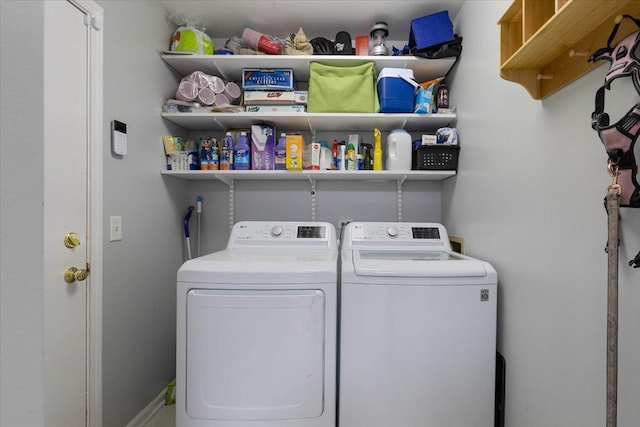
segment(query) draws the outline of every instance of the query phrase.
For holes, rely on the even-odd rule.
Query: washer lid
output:
[[[427,277],[486,277],[488,273],[483,262],[463,255],[448,251],[428,250],[422,250],[415,248],[409,249],[396,249],[392,250],[378,249],[357,249],[353,251],[353,262],[355,274],[359,276]]]

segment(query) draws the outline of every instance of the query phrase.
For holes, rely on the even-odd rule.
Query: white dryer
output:
[[[226,249],[185,262],[177,274],[177,330],[176,427],[336,427],[337,272],[338,244],[334,227],[331,223],[267,222],[240,222],[234,225]]]
[[[339,384],[339,427],[446,427],[494,427],[494,392],[495,388],[497,275],[491,264],[452,252],[447,233],[443,225],[431,223],[349,223],[344,232],[341,253],[341,284]]]

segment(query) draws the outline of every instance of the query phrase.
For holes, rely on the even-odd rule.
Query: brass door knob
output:
[[[64,245],[68,248],[74,248],[80,245],[80,240],[78,235],[74,232],[71,232],[67,233],[64,239]]]
[[[79,269],[75,267],[69,267],[64,274],[64,278],[65,282],[69,284],[73,283],[77,281],[84,281],[88,276],[89,272],[85,269]]]

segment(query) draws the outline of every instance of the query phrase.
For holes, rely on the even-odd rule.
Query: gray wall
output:
[[[598,136],[589,126],[596,90],[601,84],[607,68],[600,67],[543,101],[534,101],[521,86],[500,79],[498,71],[498,20],[511,1],[467,1],[457,19],[459,33],[464,36],[464,50],[451,91],[451,100],[459,109],[458,127],[463,145],[459,174],[443,184],[443,219],[450,232],[466,237],[468,253],[492,261],[499,275],[499,350],[507,359],[506,425],[511,427],[566,426],[584,427],[604,425],[606,396],[606,255],[603,251],[608,236],[603,198],[610,179],[606,171],[606,155]],[[636,426],[640,417],[640,334],[636,331],[640,320],[640,272],[625,265],[640,249],[640,209],[622,210],[622,242],[620,250],[620,327],[619,426]],[[626,112],[639,98],[628,81],[617,80],[607,98],[607,111]],[[640,153],[640,144],[636,145],[636,158]]]
[[[104,212],[103,361],[103,426],[108,427],[124,426],[133,418],[175,378],[175,276],[182,259],[181,225],[183,210],[187,203],[186,183],[178,180],[163,180],[159,173],[164,163],[161,137],[174,132],[160,116],[161,106],[175,89],[177,78],[161,60],[159,52],[167,48],[173,29],[165,20],[163,10],[156,2],[140,1],[98,1],[104,12]],[[128,124],[128,154],[122,158],[111,155],[109,125],[115,118]],[[109,218],[113,215],[122,215],[123,240],[119,242],[109,242]]]
[[[316,181],[315,220],[332,222],[337,227],[341,218],[362,221],[397,221],[398,216],[397,201],[397,182],[384,182]],[[307,181],[235,181],[234,188],[235,222],[243,220],[268,220],[309,221],[313,219],[312,210],[311,184]],[[225,183],[194,181],[189,190],[191,203],[195,204],[196,197],[200,195],[203,199],[200,234],[197,230],[197,217],[194,213],[190,224],[191,238],[194,256],[196,252],[198,233],[201,237],[201,253],[205,254],[225,247],[229,234],[229,189]],[[440,221],[440,196],[441,184],[437,182],[424,182],[406,181],[402,186],[402,217],[404,221]]]
[[[0,317],[0,426],[43,426],[43,289],[44,275],[43,232],[44,226],[42,201],[44,194],[43,178],[44,112],[40,102],[43,89],[43,43],[44,11],[41,2],[0,1],[0,106]]]

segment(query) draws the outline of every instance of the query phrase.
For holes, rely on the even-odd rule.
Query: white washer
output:
[[[339,368],[339,427],[416,427],[420,426],[493,427],[496,353],[496,327],[497,275],[491,264],[452,252],[447,233],[443,225],[431,223],[349,223],[344,232],[341,255],[340,359]]]
[[[331,223],[308,222],[240,222],[234,225],[226,249],[221,251],[185,262],[178,272],[177,297],[177,330],[176,427],[335,427],[336,419],[337,275],[338,244],[334,227]]]

